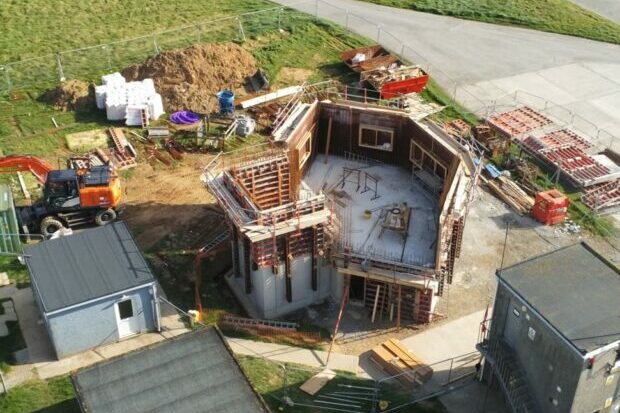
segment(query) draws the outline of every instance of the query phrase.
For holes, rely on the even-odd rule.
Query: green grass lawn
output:
[[[263,0],[228,1],[220,0],[196,0],[189,2],[174,2],[163,0],[94,0],[87,2],[79,0],[57,0],[52,2],[44,0],[31,0],[26,2],[17,0],[6,0],[0,6],[0,19],[4,22],[0,27],[0,64],[72,49],[79,48],[131,38],[167,29],[184,26],[217,18],[274,6],[273,3]]]
[[[29,276],[28,271],[26,266],[21,264],[15,257],[4,256],[0,256],[0,272],[7,272],[9,279],[12,283],[21,284],[25,284],[29,283]]]
[[[62,376],[45,381],[41,380],[36,380],[25,383],[10,390],[8,394],[0,396],[0,413],[79,413],[80,409],[76,400],[73,387],[68,376]]]
[[[372,3],[467,19],[500,24],[519,26],[539,30],[587,38],[612,43],[620,43],[620,25],[597,14],[584,9],[567,0],[364,0]]]
[[[294,401],[301,404],[315,404],[312,397],[298,389],[303,383],[319,371],[295,364],[286,364],[288,371],[285,384],[282,365],[261,358],[245,357],[240,357],[239,361],[242,368],[257,391],[274,412],[304,413],[319,412],[323,410],[310,407],[298,406],[289,406],[279,402],[284,396],[288,396]],[[374,387],[374,381],[359,378],[349,373],[341,372],[318,393],[323,394],[344,390],[340,385],[350,385],[364,387]],[[380,392],[381,399],[389,402],[389,407],[394,407],[410,400],[410,392],[406,392],[401,386],[389,385],[382,385]],[[405,407],[399,411],[405,413],[445,413],[446,409],[436,399],[427,402]],[[366,411],[370,411],[371,402],[362,402]]]

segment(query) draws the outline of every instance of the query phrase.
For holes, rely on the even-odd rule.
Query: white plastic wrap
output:
[[[157,120],[164,112],[162,97],[156,91],[154,83],[152,79],[146,79],[142,81],[127,82],[120,73],[116,72],[102,77],[103,85],[95,87],[97,107],[101,109],[105,109],[108,120],[116,121],[126,119],[127,125],[138,126],[142,125],[140,111],[142,109],[147,109],[149,116],[151,120]]]
[[[107,90],[107,86],[105,85],[101,85],[99,86],[95,86],[95,91],[96,105],[99,110],[105,109],[106,94]]]
[[[160,94],[156,93],[148,98],[148,104],[150,116],[150,120],[157,120],[160,116],[164,114],[163,102]]]

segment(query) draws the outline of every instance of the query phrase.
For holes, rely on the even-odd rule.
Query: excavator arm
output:
[[[55,168],[45,161],[31,155],[11,155],[4,157],[0,157],[0,173],[10,171],[28,171],[32,172],[41,184],[45,184],[48,172],[54,170]]]

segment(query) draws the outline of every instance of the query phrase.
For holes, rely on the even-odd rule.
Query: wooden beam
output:
[[[401,317],[401,308],[402,290],[402,286],[398,284],[398,292],[397,311],[397,331],[400,331]]]
[[[377,285],[373,308],[371,320],[371,323],[374,323],[375,319],[378,302],[381,289],[381,285]]]
[[[277,167],[278,168],[277,172],[278,184],[278,200],[280,206],[282,203],[282,177],[281,166],[279,163]]]
[[[329,149],[331,141],[332,125],[332,117],[330,117],[328,123],[327,137],[326,141],[325,152],[325,162],[323,163],[327,164],[328,162]]]
[[[386,309],[386,302],[387,292],[387,288],[384,287],[383,292],[381,304],[380,313],[380,320],[383,321],[383,315]]]

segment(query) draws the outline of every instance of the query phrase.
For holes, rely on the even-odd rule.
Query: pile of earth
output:
[[[56,109],[66,111],[72,110],[79,111],[89,111],[95,107],[95,101],[94,86],[86,82],[79,80],[68,80],[63,82],[57,87],[48,91],[43,94],[42,99]]]
[[[242,86],[246,77],[252,75],[256,70],[257,66],[255,58],[246,50],[234,43],[214,43],[210,44],[197,44],[185,49],[170,50],[149,58],[142,64],[133,65],[126,68],[121,72],[127,81],[140,80],[147,78],[153,78],[158,93],[163,97],[165,111],[169,113],[180,110],[190,110],[201,113],[208,113],[217,109],[217,99],[214,94],[224,89],[239,90]]]

